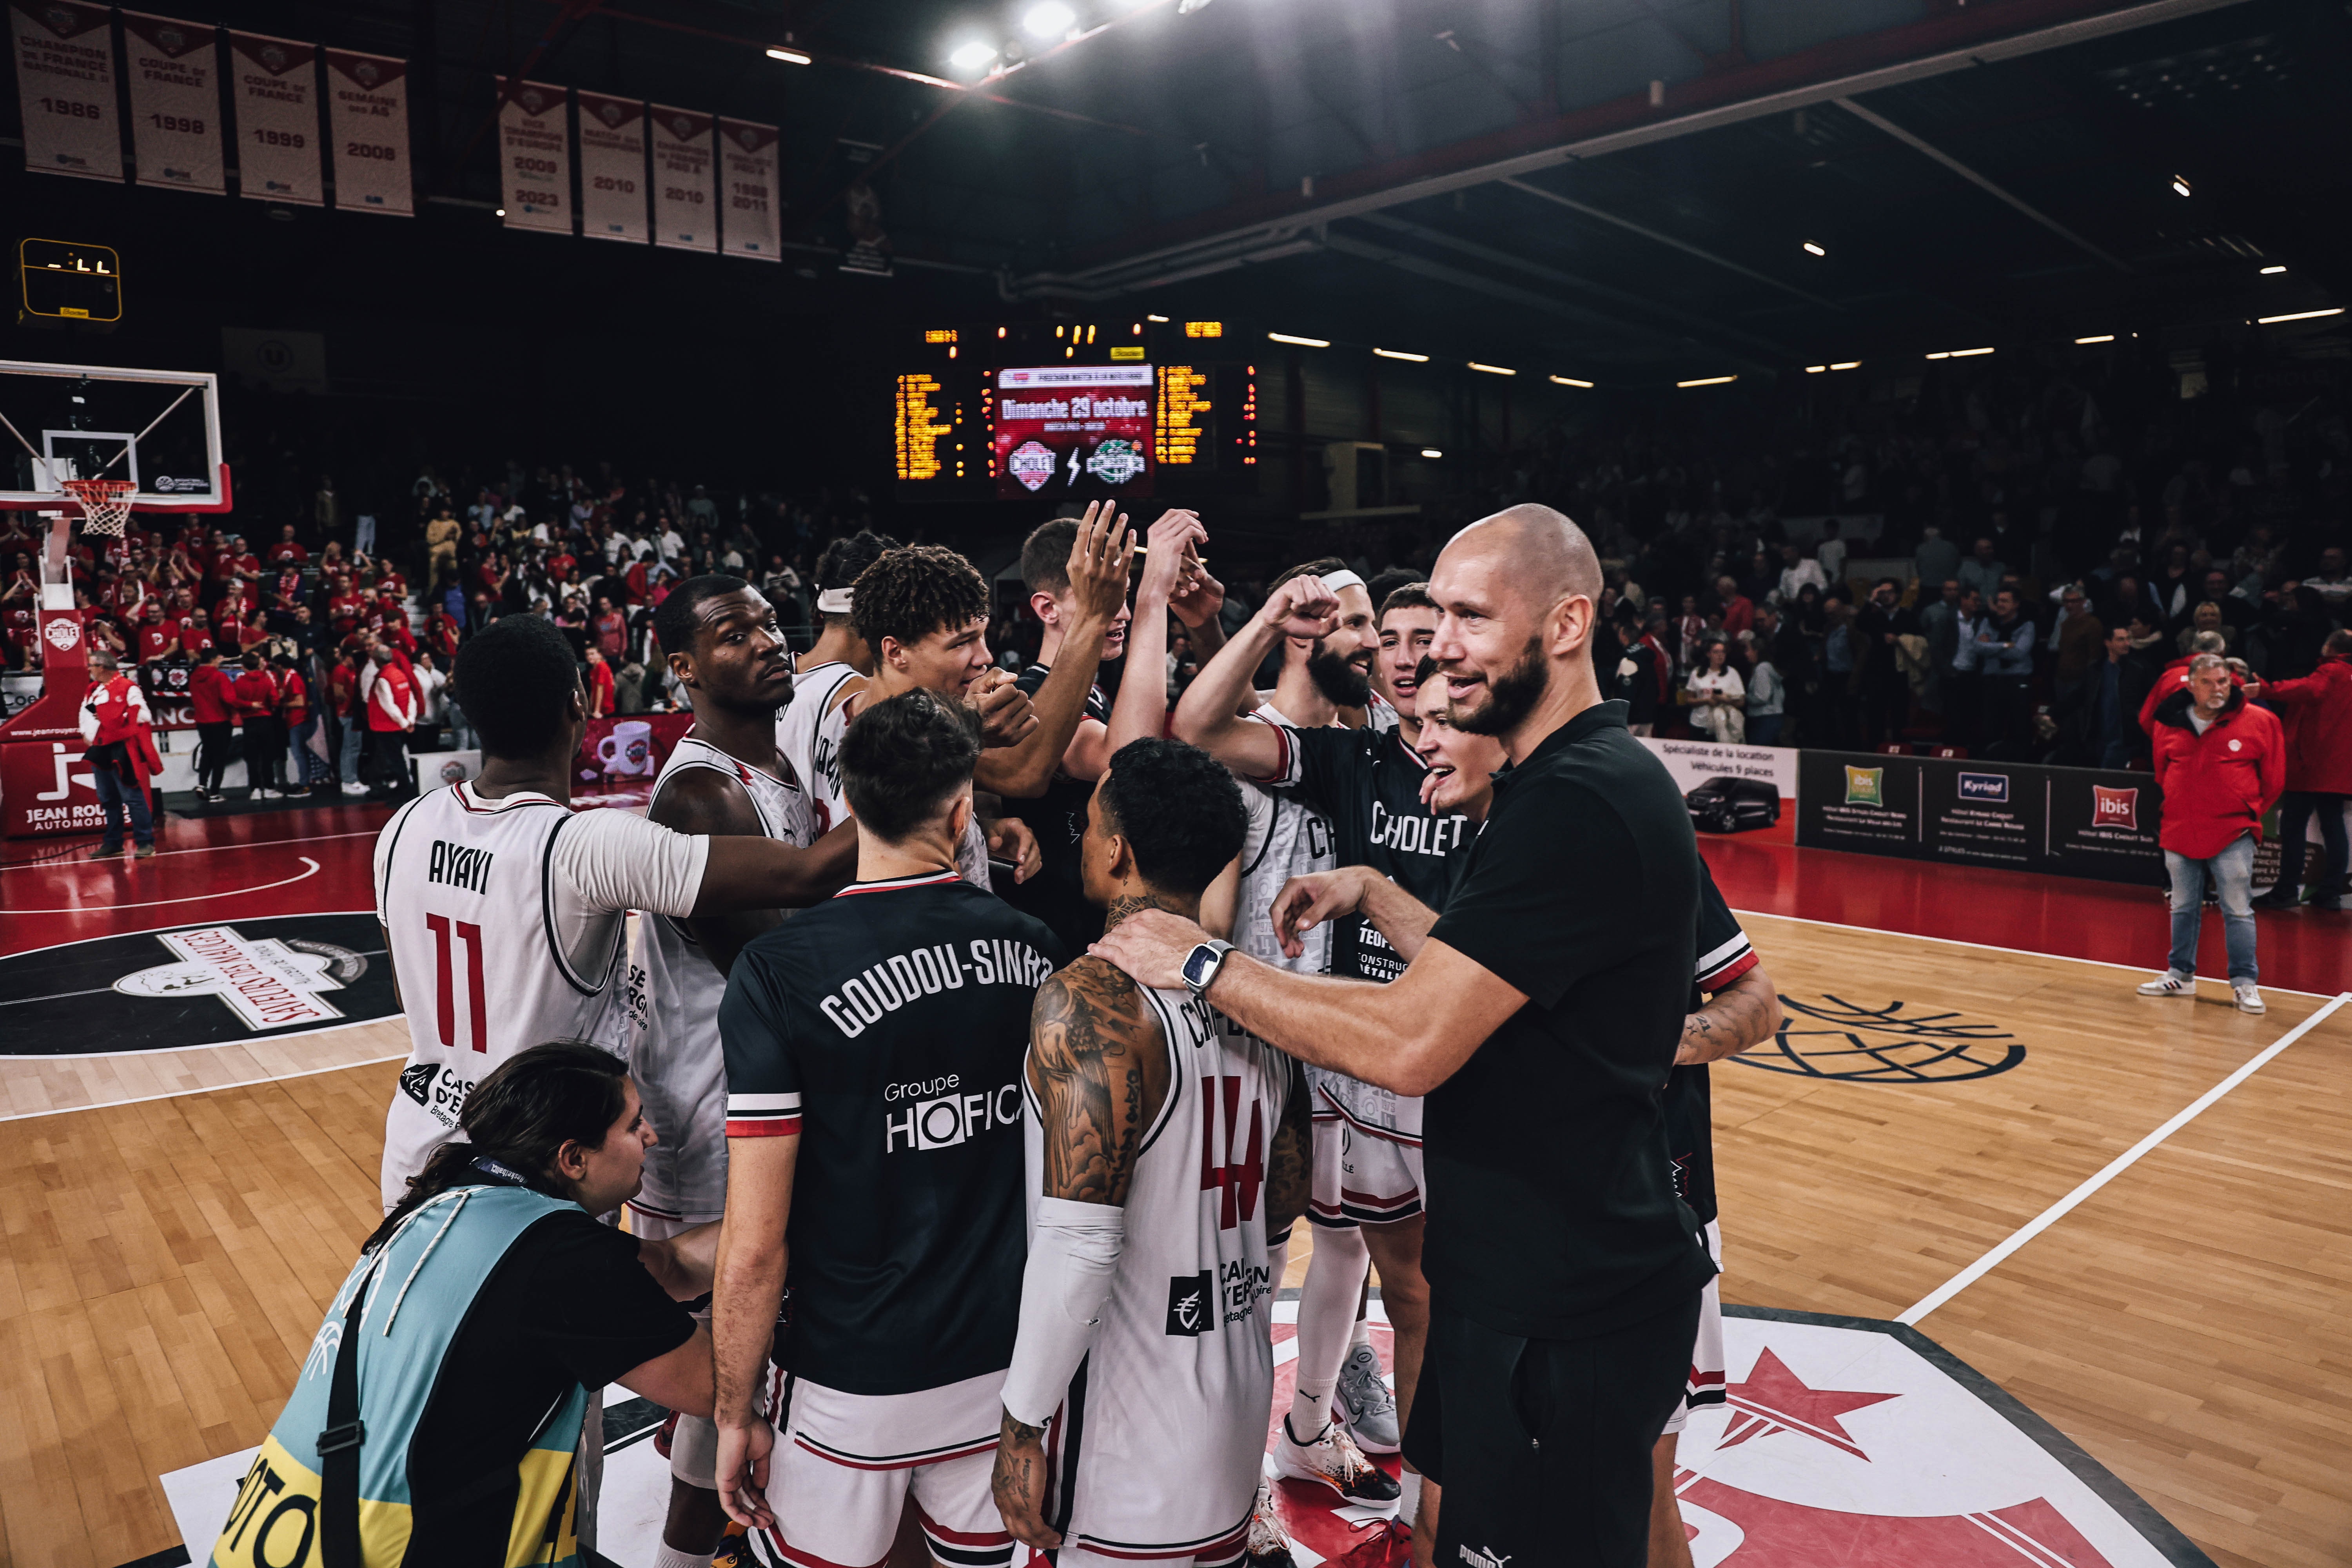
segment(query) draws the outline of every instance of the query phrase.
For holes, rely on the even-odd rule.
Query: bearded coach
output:
[[[1241,1027],[1304,1061],[1426,1100],[1424,1125],[1431,1331],[1403,1451],[1429,1480],[1414,1531],[1416,1561],[1641,1567],[1645,1561],[1653,1447],[1683,1391],[1703,1285],[1715,1273],[1695,1218],[1676,1197],[1660,1101],[1688,1004],[1700,867],[1688,814],[1666,770],[1626,730],[1624,703],[1601,700],[1590,652],[1602,574],[1589,539],[1557,510],[1517,506],[1466,527],[1444,550],[1429,582],[1441,616],[1432,648],[1458,727],[1498,737],[1507,755],[1484,832],[1441,913],[1381,880],[1328,873],[1294,880],[1276,900],[1276,923],[1296,929],[1356,912],[1374,920],[1409,965],[1391,985],[1290,973],[1253,960],[1164,910],[1130,916],[1093,948],[1147,986],[1187,985]],[[1291,635],[1318,636],[1335,605],[1307,601]]]

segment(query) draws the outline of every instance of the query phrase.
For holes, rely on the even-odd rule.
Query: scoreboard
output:
[[[1223,322],[1030,322],[921,329],[901,342],[894,389],[895,477],[901,500],[1076,500],[1213,494],[1252,484],[1257,459],[1255,365],[1213,356],[1225,332]]]

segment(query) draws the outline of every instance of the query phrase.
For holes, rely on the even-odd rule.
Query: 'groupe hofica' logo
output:
[[[1850,805],[1883,806],[1885,803],[1883,784],[1885,768],[1845,765],[1844,772],[1846,784],[1844,804]]]

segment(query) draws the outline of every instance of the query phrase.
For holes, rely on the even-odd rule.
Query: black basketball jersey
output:
[[[1715,1221],[1718,1213],[1711,1142],[1711,1090],[1706,1064],[1672,1068],[1662,1100],[1678,1194],[1702,1224]],[[1690,1011],[1697,1011],[1707,994],[1723,988],[1758,963],[1758,958],[1702,859]]]
[[[1419,795],[1427,767],[1393,730],[1276,727],[1286,752],[1282,773],[1267,784],[1291,786],[1329,818],[1336,831],[1339,865],[1368,864],[1432,909],[1442,910],[1476,838],[1473,824],[1465,814],[1432,815]],[[1388,983],[1402,973],[1406,965],[1370,923],[1353,917],[1334,928],[1329,973]]]
[[[1045,922],[1073,953],[1102,936],[1102,911],[1088,905],[1082,896],[1079,842],[1087,826],[1095,782],[1076,779],[1057,766],[1042,797],[1005,799],[1004,811],[1027,823],[1038,842],[1043,864],[1040,872],[1024,884],[1006,886],[1006,897],[1014,906]],[[1099,683],[1090,687],[1084,707],[1085,717],[1108,724],[1110,702]],[[1033,662],[1016,678],[1018,686],[1034,699],[1050,674],[1050,666]]]
[[[939,1387],[1010,1365],[1026,1253],[1021,1077],[1035,989],[1066,957],[1045,926],[946,870],[931,876],[856,884],[751,942],[735,961],[719,1017],[727,1066],[729,1138],[797,1133],[801,1138],[788,1235],[792,1323],[779,1358],[788,1371],[844,1393],[887,1395]]]

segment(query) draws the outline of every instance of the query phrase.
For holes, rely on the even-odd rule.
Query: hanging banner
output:
[[[651,237],[646,175],[645,104],[641,101],[582,90],[578,91],[583,232],[586,237],[647,244]]]
[[[655,243],[663,247],[711,251],[719,248],[715,208],[712,197],[713,121],[709,115],[655,105],[650,110]]]
[[[214,26],[127,11],[123,13],[133,150],[139,184],[226,195],[218,98],[216,35]]]
[[[717,121],[724,254],[781,261],[778,197],[778,132],[775,126],[723,119]]]
[[[233,31],[231,37],[241,195],[291,205],[323,205],[323,162],[320,154],[314,45]]]
[[[117,119],[112,39],[109,9],[66,0],[11,0],[26,169],[119,182],[122,176],[121,142]]]
[[[495,79],[500,94],[499,118],[506,227],[570,234],[572,230],[567,89],[521,80],[509,91],[507,78]]]
[[[336,179],[337,208],[414,216],[404,59],[326,49],[329,127]]]

